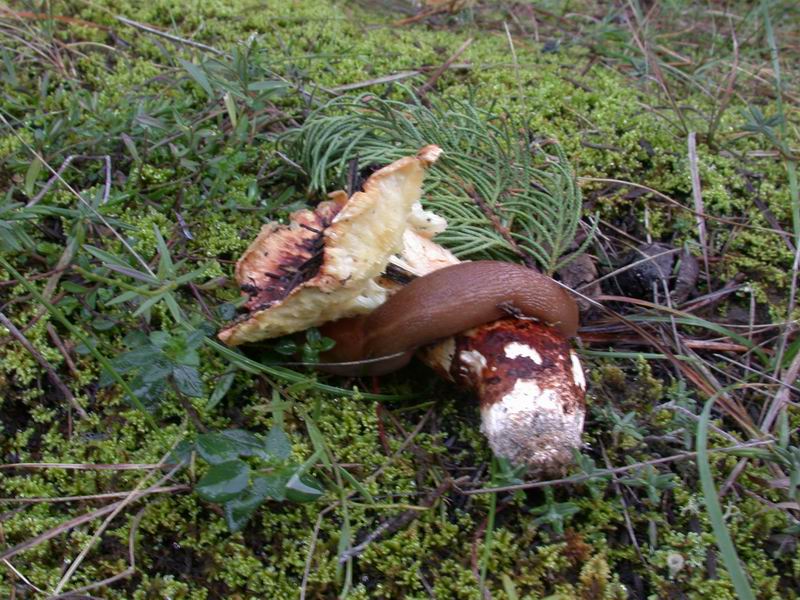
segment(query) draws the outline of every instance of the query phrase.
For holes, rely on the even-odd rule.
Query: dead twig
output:
[[[128,491],[89,495],[58,497],[4,498],[0,498],[0,503],[23,504],[81,502],[107,499],[114,498],[127,497],[132,491]],[[178,485],[168,486],[152,489],[152,493],[170,493],[187,491],[191,489],[191,486],[179,484]]]
[[[679,454],[641,462],[626,466],[609,469],[597,470],[589,474],[584,474],[553,480],[528,482],[514,485],[491,488],[485,488],[474,490],[461,490],[464,495],[474,495],[491,493],[508,492],[546,487],[558,485],[582,483],[591,479],[629,472],[644,467],[696,458],[697,452],[685,452]],[[727,452],[773,444],[775,440],[758,440],[721,448],[709,449],[709,452],[718,453]]]
[[[416,90],[416,95],[421,98],[425,97],[427,92],[431,90],[441,76],[455,61],[473,42],[475,38],[469,38],[449,57],[434,71],[426,82]]]
[[[142,508],[136,515],[131,524],[128,543],[129,565],[126,569],[117,574],[97,582],[78,588],[67,593],[49,597],[48,600],[67,600],[76,597],[76,594],[81,594],[94,589],[107,586],[115,582],[132,576],[136,573],[135,546],[136,535],[140,523],[144,514],[145,508]]]
[[[151,470],[159,467],[159,464],[149,464],[145,463],[141,464],[135,463],[111,464],[94,464],[72,463],[12,463],[8,464],[0,464],[0,470],[9,469],[39,469],[56,468],[70,470],[112,470],[117,471],[140,470]]]

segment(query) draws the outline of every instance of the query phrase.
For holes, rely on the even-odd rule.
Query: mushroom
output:
[[[579,448],[585,410],[585,382],[580,364],[567,339],[576,334],[579,308],[563,286],[533,269],[498,261],[462,262],[431,239],[447,225],[443,219],[422,209],[419,202],[423,170],[439,157],[440,148],[426,145],[416,156],[403,158],[374,173],[351,198],[337,191],[314,211],[293,213],[290,225],[268,224],[237,264],[236,275],[244,293],[251,295],[246,307],[256,312],[220,332],[220,339],[231,345],[277,336],[321,325],[323,335],[335,339],[335,348],[321,357],[323,370],[349,375],[384,374],[406,365],[414,353],[445,378],[476,391],[480,399],[482,429],[496,455],[549,472],[570,463],[573,448]],[[417,277],[405,285],[398,284],[396,273]]]

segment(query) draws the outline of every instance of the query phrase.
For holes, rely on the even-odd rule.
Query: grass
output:
[[[0,597],[43,597],[70,591],[99,597],[460,598],[797,597],[800,467],[796,397],[800,357],[796,328],[798,217],[798,9],[792,2],[733,3],[723,9],[702,3],[478,2],[417,17],[387,2],[359,6],[307,0],[288,7],[212,1],[188,11],[181,5],[67,1],[0,8],[0,182],[0,314],[13,328],[0,328]],[[586,446],[563,478],[537,479],[490,456],[471,399],[415,366],[375,382],[325,378],[286,359],[278,342],[234,351],[214,341],[214,332],[237,313],[238,291],[230,280],[234,262],[264,222],[318,202],[327,190],[348,186],[350,171],[412,152],[423,143],[440,143],[448,152],[429,178],[424,201],[450,221],[442,242],[463,257],[526,261],[565,278],[588,254],[599,272],[573,285],[606,310],[586,308],[580,346],[590,383]],[[623,276],[645,263],[641,248],[650,241],[710,262],[686,301],[676,301],[666,280],[635,293]],[[317,333],[295,342],[312,359],[322,346]]]

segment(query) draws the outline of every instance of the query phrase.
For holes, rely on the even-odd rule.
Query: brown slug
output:
[[[322,355],[322,361],[340,364],[320,365],[322,370],[344,375],[381,375],[405,366],[417,348],[475,327],[517,313],[555,327],[568,337],[576,335],[579,317],[577,304],[565,289],[548,276],[516,264],[497,261],[476,261],[456,264],[432,272],[409,283],[373,312],[364,316],[338,320],[323,326],[320,333],[336,341],[336,347]]]

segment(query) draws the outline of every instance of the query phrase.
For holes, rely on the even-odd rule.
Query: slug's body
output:
[[[337,341],[335,348],[323,356],[324,361],[334,363],[356,363],[352,365],[332,365],[323,367],[326,371],[350,375],[379,375],[398,369],[407,364],[416,348],[506,316],[512,311],[556,327],[567,337],[575,336],[578,324],[578,308],[571,296],[551,278],[519,265],[496,261],[475,261],[456,264],[433,272],[409,283],[373,312],[364,316],[336,321],[322,327],[322,334]],[[358,363],[382,357],[389,357],[374,362]]]

